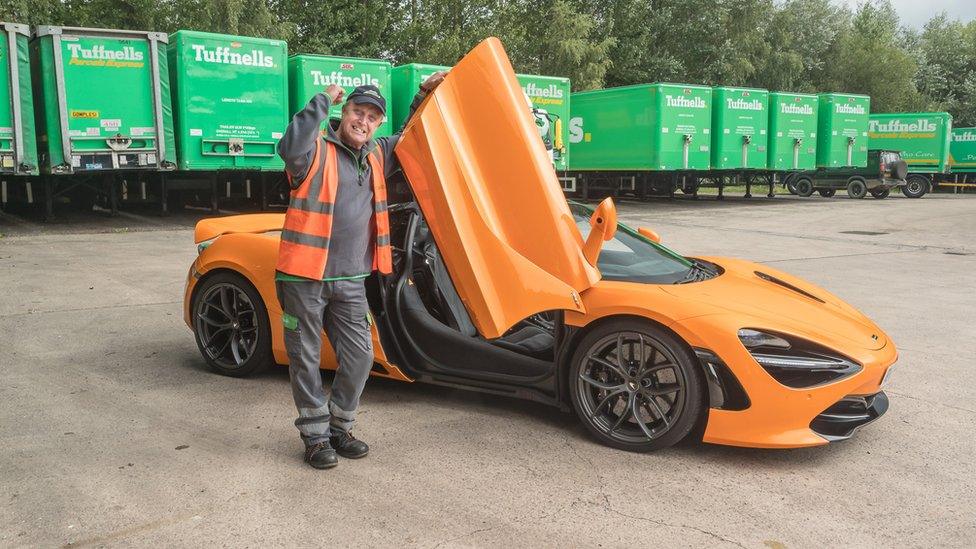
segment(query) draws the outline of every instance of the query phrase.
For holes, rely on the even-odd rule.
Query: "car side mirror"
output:
[[[617,219],[616,210],[612,199],[608,197],[600,203],[592,215],[590,219],[591,230],[583,246],[583,254],[588,263],[595,267],[597,266],[597,262],[603,242],[612,239],[617,229]]]
[[[644,227],[638,227],[638,233],[648,239],[655,243],[660,243],[661,239],[660,235],[651,229]]]

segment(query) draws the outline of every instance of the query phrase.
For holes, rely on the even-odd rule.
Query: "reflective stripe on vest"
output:
[[[308,174],[297,187],[293,189],[281,236],[276,270],[288,274],[318,280],[323,278],[328,258],[329,241],[331,237],[334,203],[338,185],[338,163],[336,145],[319,138]],[[371,169],[376,230],[376,238],[372,268],[386,274],[392,273],[392,256],[390,242],[390,233],[382,149],[378,147],[368,158]]]

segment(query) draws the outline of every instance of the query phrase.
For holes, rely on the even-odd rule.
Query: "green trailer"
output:
[[[280,171],[285,166],[276,153],[276,146],[288,122],[288,78],[286,41],[181,30],[170,36],[169,59],[170,78],[173,84],[177,143],[180,170],[233,170]]]
[[[844,167],[867,167],[869,114],[870,110],[870,96],[835,93],[825,93],[818,96],[819,107],[818,111],[817,167],[829,168]]]
[[[950,169],[952,173],[956,173],[967,174],[976,173],[976,128],[953,128],[951,132],[950,155]]]
[[[38,175],[38,164],[34,126],[34,115],[29,56],[29,31],[27,26],[11,23],[0,23],[0,110],[0,174],[25,175]]]
[[[909,173],[947,173],[949,168],[949,153],[952,118],[947,112],[939,113],[899,113],[871,114],[869,120],[869,149],[899,150],[902,158],[907,164]]]
[[[571,97],[571,118],[569,127],[570,157],[570,169],[574,171],[657,171],[708,170],[710,165],[710,137],[712,118],[712,91],[710,87],[681,84],[654,83],[574,93]]]
[[[778,171],[810,170],[816,168],[816,156],[818,99],[816,95],[780,92],[772,92],[769,96],[769,132],[768,169]]]
[[[414,63],[394,67],[391,72],[392,96],[387,98],[391,105],[392,121],[391,128],[394,134],[401,129],[409,113],[409,108],[421,85],[425,80],[436,72],[450,70],[449,66]]]
[[[313,96],[333,84],[341,86],[345,91],[347,97],[357,87],[363,85],[375,85],[387,99],[391,98],[391,63],[380,60],[303,54],[291,56],[288,61],[289,93],[289,113],[294,114],[302,110]],[[375,132],[376,137],[388,136],[392,134],[392,117],[388,116]],[[341,117],[342,102],[330,107],[330,119],[337,119]]]
[[[41,171],[53,174],[133,169],[165,170],[174,168],[176,159],[166,54],[167,37],[163,33],[52,26],[39,26],[30,45],[31,61],[35,85],[34,93],[36,129],[38,135]]]
[[[745,169],[764,170],[767,166],[768,125],[769,121],[768,106],[768,91],[759,89],[727,87],[714,87],[712,94],[712,126],[711,165],[713,170],[738,170]]]
[[[562,171],[568,169],[568,136],[570,113],[570,80],[567,78],[519,74],[517,78],[524,93],[531,103],[539,133],[551,157],[556,170]]]

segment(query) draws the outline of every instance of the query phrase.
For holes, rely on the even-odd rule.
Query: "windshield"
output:
[[[603,243],[597,265],[604,280],[612,280],[664,284],[671,284],[687,281],[689,272],[693,267],[693,262],[668,249],[645,238],[635,231],[622,223],[618,223],[618,229],[612,239]],[[580,204],[569,202],[570,208],[576,223],[585,241],[591,231],[590,220],[593,211]]]

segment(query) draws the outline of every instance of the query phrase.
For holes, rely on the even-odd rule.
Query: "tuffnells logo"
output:
[[[970,130],[966,130],[961,132],[954,132],[952,135],[952,140],[955,142],[976,142],[976,132]]]
[[[813,115],[814,113],[813,108],[809,105],[794,105],[787,103],[781,103],[781,113],[786,114]]]
[[[889,132],[912,133],[929,133],[937,131],[936,125],[927,119],[920,119],[913,123],[905,123],[898,119],[894,119],[887,122],[883,122],[876,120],[869,121],[869,132]]]
[[[727,107],[732,110],[749,110],[762,111],[763,107],[762,102],[756,99],[749,101],[738,99],[727,99]]]
[[[90,48],[86,48],[77,43],[68,43],[67,47],[69,50],[72,61],[79,59],[89,61],[143,61],[144,57],[143,52],[137,50],[131,46],[125,46],[121,49],[107,49],[102,45],[95,45]]]
[[[525,94],[531,98],[535,98],[539,97],[544,98],[549,98],[560,99],[564,97],[564,91],[554,84],[550,84],[545,87],[541,87],[531,82],[522,88]]]
[[[200,62],[246,66],[273,68],[275,65],[273,57],[265,54],[262,50],[252,50],[248,53],[243,53],[232,51],[230,47],[219,46],[215,48],[211,49],[201,44],[192,44],[191,47],[195,54],[195,60]],[[231,45],[235,47],[240,47],[240,43],[236,42]]]
[[[840,114],[853,114],[862,115],[866,114],[865,108],[861,105],[853,105],[855,106],[839,103],[835,104],[835,113]]]
[[[353,88],[364,85],[373,85],[379,87],[380,81],[376,78],[366,73],[362,73],[358,75],[351,76],[344,74],[340,71],[333,71],[330,73],[324,73],[321,71],[313,70],[309,72],[313,79],[313,85],[318,86],[327,86],[333,84],[349,88]]]
[[[701,109],[706,109],[708,104],[700,97],[688,98],[680,96],[665,95],[666,105],[669,107],[688,108]]]

